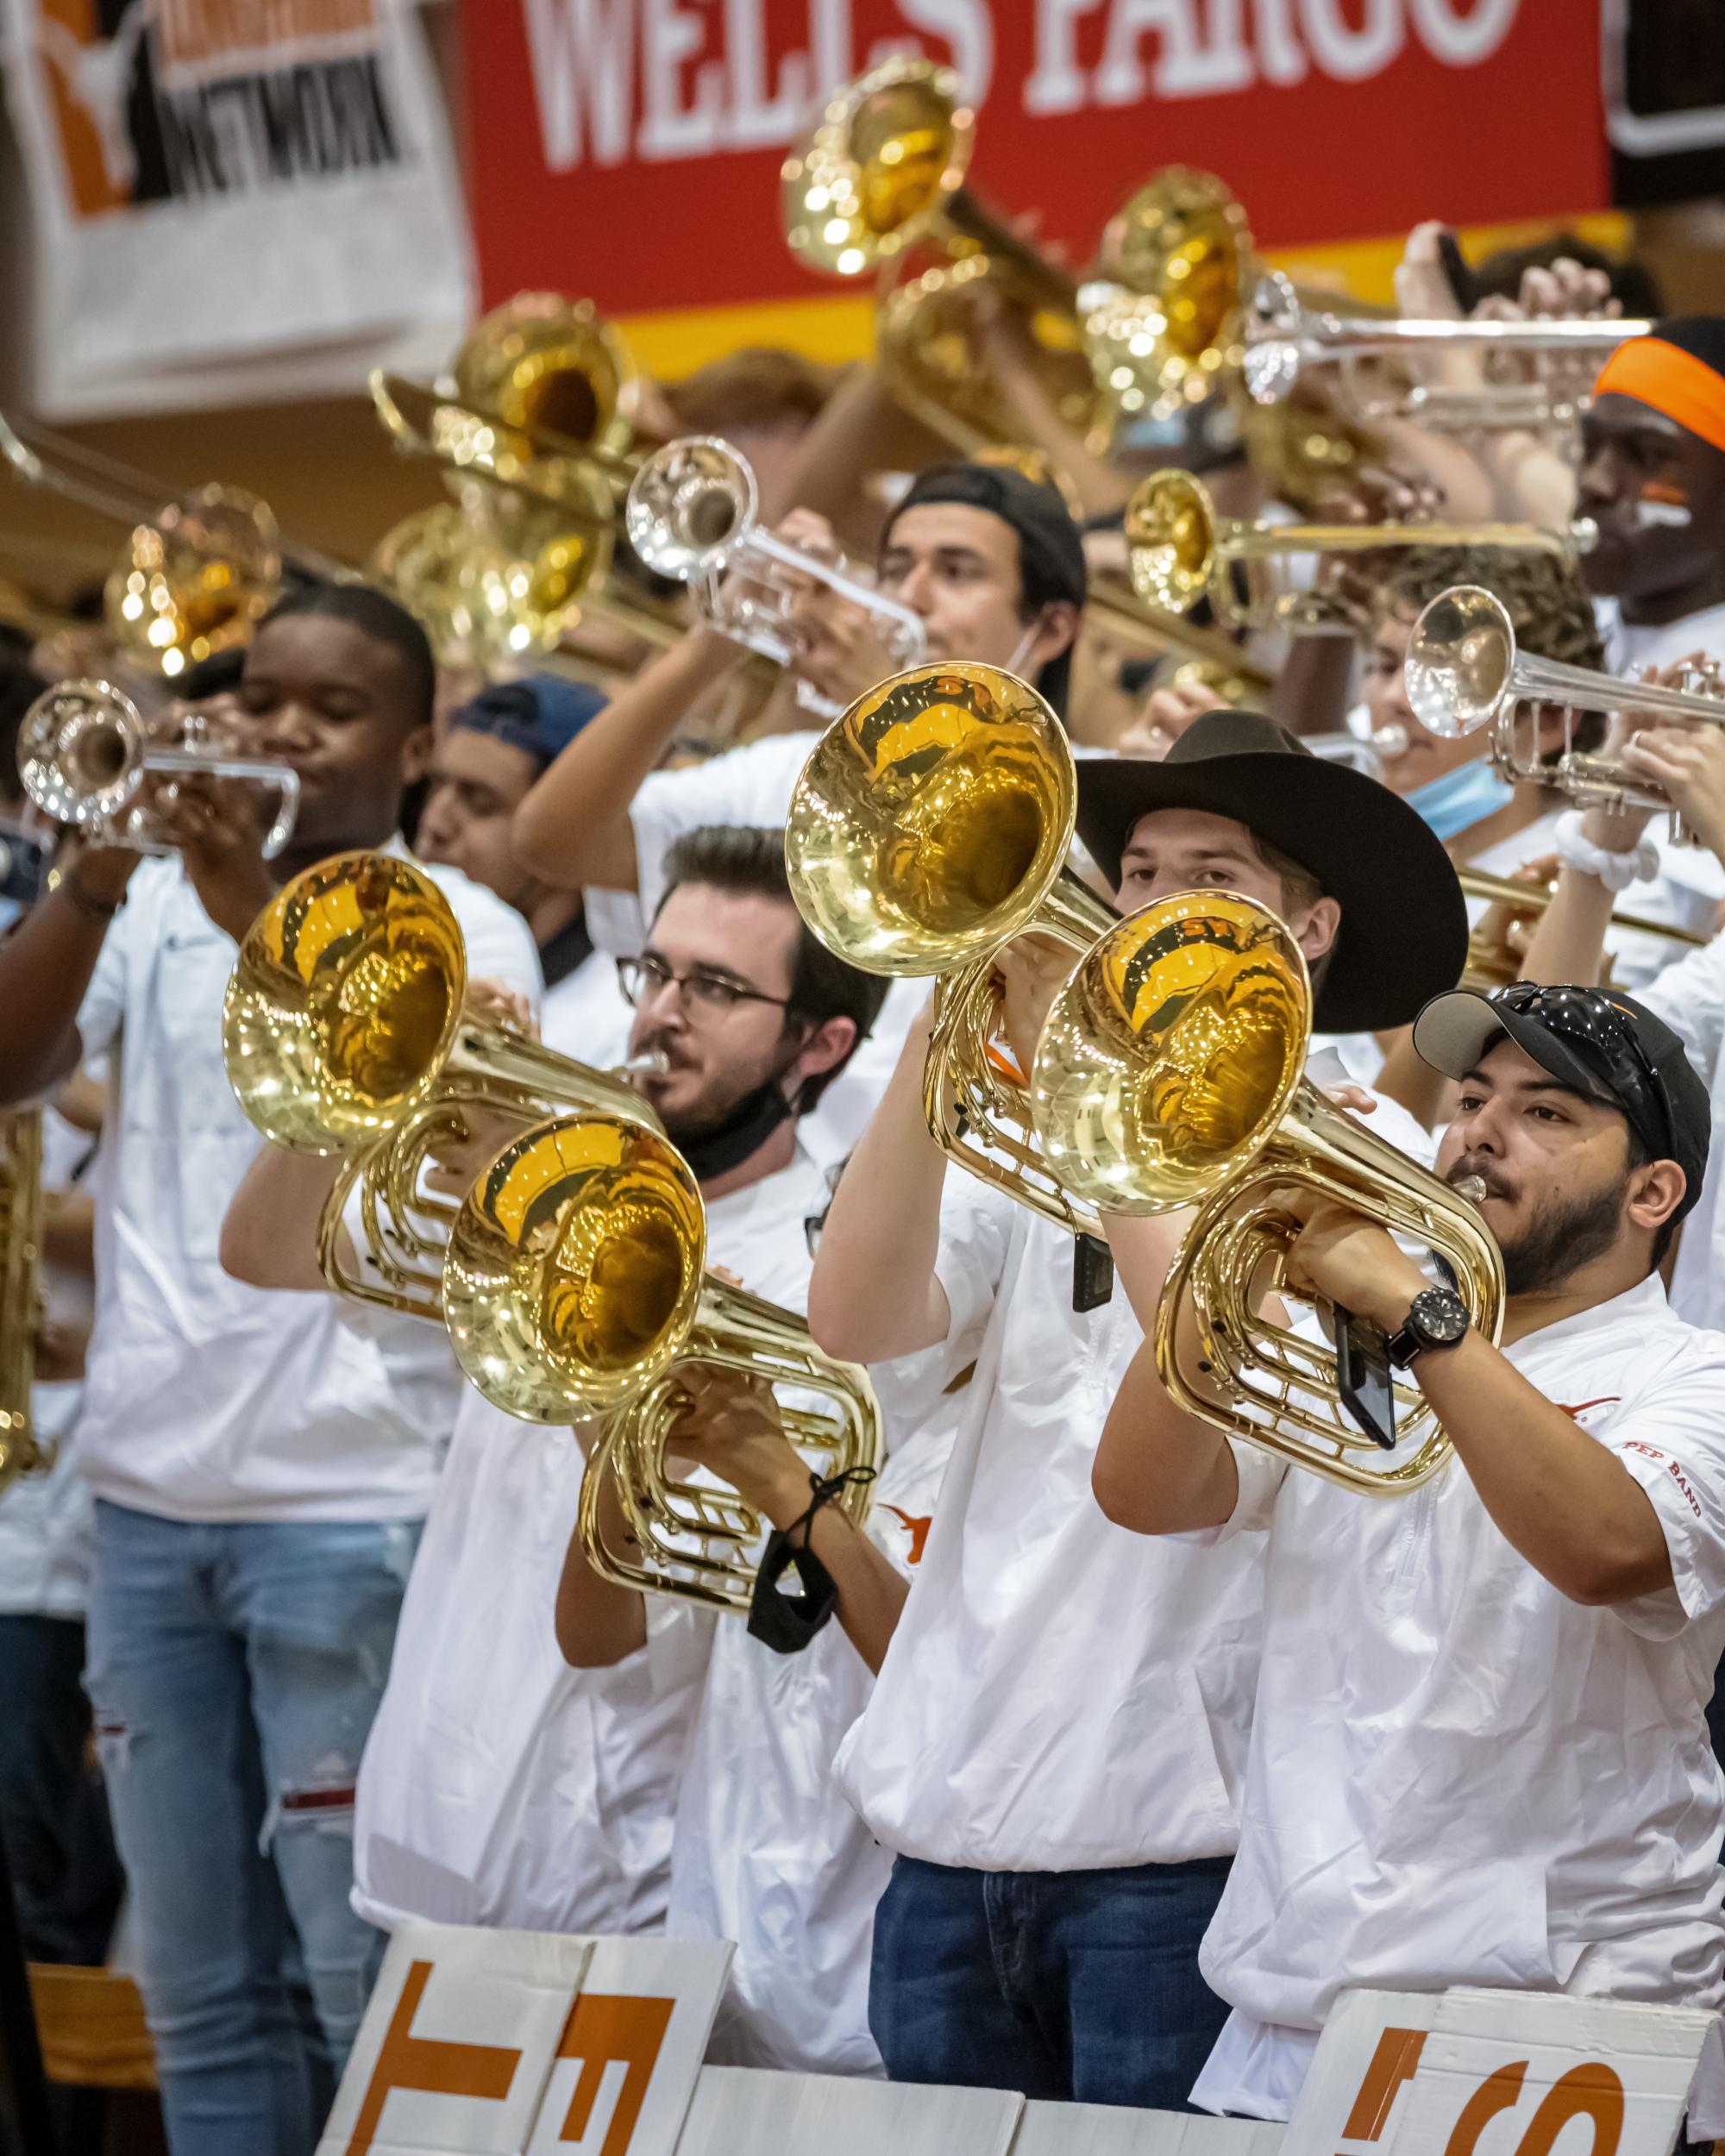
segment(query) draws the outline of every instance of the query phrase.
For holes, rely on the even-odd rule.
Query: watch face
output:
[[[1469,1316],[1465,1302],[1452,1290],[1433,1288],[1424,1291],[1415,1298],[1408,1315],[1414,1328],[1435,1345],[1446,1345],[1459,1341],[1469,1327]]]

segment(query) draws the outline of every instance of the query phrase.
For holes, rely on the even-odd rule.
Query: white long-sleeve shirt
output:
[[[186,1521],[411,1519],[424,1514],[461,1382],[445,1338],[422,1322],[329,1296],[262,1291],[237,1282],[221,1269],[218,1239],[229,1200],[262,1141],[234,1099],[223,1067],[222,1008],[237,947],[207,916],[177,859],[144,862],[108,935],[78,1019],[86,1054],[112,1053],[117,1075],[112,1119],[95,1169],[97,1300],[78,1436],[81,1467],[97,1498]],[[538,1006],[539,967],[527,924],[491,893],[448,868],[425,870],[452,905],[466,942],[470,976],[495,978]]]
[[[1236,1861],[1200,1957],[1206,1980],[1235,2009],[1192,2094],[1201,2107],[1266,2118],[1287,2117],[1338,1990],[1346,1985],[1425,1990],[1470,1984],[1719,2007],[1725,1997],[1720,1846],[1725,1796],[1703,1716],[1725,1635],[1725,1337],[1684,1324],[1653,1275],[1615,1300],[1540,1330],[1505,1351],[1509,1361],[1626,1467],[1653,1504],[1671,1554],[1674,1587],[1617,1607],[1583,1607],[1552,1587],[1504,1540],[1459,1463],[1403,1499],[1358,1498],[1249,1445],[1235,1445],[1241,1495],[1226,1529],[1176,1541],[1220,1547],[1268,1532],[1263,1651]],[[1704,2140],[1725,2128],[1718,2086],[1701,2084],[1689,2131]]]

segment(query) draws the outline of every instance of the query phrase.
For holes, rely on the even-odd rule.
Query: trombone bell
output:
[[[620,410],[624,392],[634,372],[624,339],[587,298],[574,302],[553,292],[523,292],[483,317],[455,355],[452,371],[457,397],[494,415],[508,427],[555,435],[592,449],[620,451],[630,432]]]
[[[830,101],[808,140],[781,168],[786,239],[792,253],[809,267],[843,277],[857,277],[919,241],[962,185],[974,141],[975,113],[963,98],[956,72],[932,62],[895,56],[847,85]]]

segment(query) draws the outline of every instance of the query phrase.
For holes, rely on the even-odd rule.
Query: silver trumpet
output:
[[[267,859],[279,855],[292,833],[298,807],[299,775],[284,761],[235,754],[235,744],[195,711],[179,717],[171,736],[153,731],[129,696],[105,680],[63,680],[34,700],[21,723],[17,745],[19,771],[25,790],[43,816],[80,829],[105,843],[156,856],[177,852],[154,823],[144,787],[153,775],[165,780],[170,794],[177,779],[192,775],[254,783],[274,792],[277,808],[262,847]]]
[[[917,615],[848,573],[784,542],[760,526],[756,479],[744,456],[718,437],[690,436],[671,442],[645,461],[629,489],[626,513],[627,536],[637,557],[653,573],[690,586],[697,609],[706,621],[743,645],[784,666],[797,655],[789,624],[797,579],[816,580],[870,615],[898,668],[915,664],[922,656],[925,634]],[[825,719],[837,718],[842,707],[801,680],[797,684],[798,702]],[[744,578],[751,590],[736,588]]]
[[[1716,726],[1725,724],[1725,692],[1713,670],[1696,673],[1706,689],[1681,690],[1611,676],[1519,650],[1509,614],[1496,596],[1479,586],[1458,586],[1438,595],[1421,611],[1410,636],[1404,676],[1408,702],[1423,725],[1436,735],[1452,739],[1490,728],[1493,760],[1506,779],[1553,785],[1583,806],[1647,807],[1676,816],[1674,805],[1660,787],[1615,759],[1568,749],[1550,766],[1517,747],[1516,707],[1524,701],[1562,706],[1566,711],[1642,712]]]
[[[1389,358],[1431,360],[1458,352],[1481,359],[1511,354],[1578,358],[1597,367],[1621,342],[1648,334],[1654,325],[1647,320],[1578,318],[1508,322],[1355,317],[1306,308],[1287,275],[1272,272],[1259,280],[1245,325],[1244,376],[1249,393],[1261,405],[1280,404],[1311,369],[1339,367],[1338,402],[1358,423],[1402,417],[1441,429],[1566,425],[1587,405],[1589,396],[1536,380],[1486,381],[1470,388],[1413,382],[1388,386],[1368,385],[1358,374],[1357,362]]]

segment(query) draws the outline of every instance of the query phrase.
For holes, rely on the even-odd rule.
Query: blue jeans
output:
[[[172,1521],[98,1501],[86,1679],[141,1948],[140,1980],[155,2052],[172,2156],[309,2156],[359,2023],[385,1941],[350,1908],[354,1780],[387,1671],[399,1606],[419,1532],[418,1523],[197,1524]]]
[[[106,1958],[123,1886],[101,1780],[87,1754],[91,1717],[80,1681],[85,1658],[85,1626],[77,1617],[0,1613],[0,1669],[5,1672],[7,1706],[0,1719],[0,1822],[25,1952],[31,1961],[100,1965]]]
[[[892,2081],[1015,2089],[1029,2097],[1188,2111],[1189,2090],[1228,2013],[1199,1975],[1197,1949],[1229,1873],[1228,1858],[1065,1873],[989,1872],[950,1868],[899,1856],[875,1915],[869,2004],[870,2027]]]

